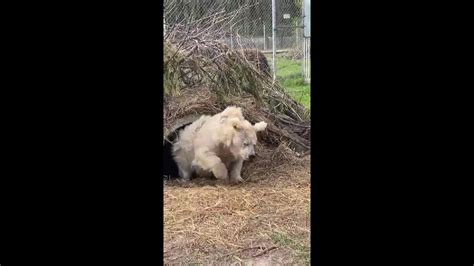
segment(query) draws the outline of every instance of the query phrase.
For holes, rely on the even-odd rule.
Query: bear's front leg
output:
[[[227,168],[218,156],[213,152],[206,149],[201,149],[196,151],[195,157],[194,164],[200,167],[204,170],[211,170],[215,177],[222,180],[227,180],[228,178],[228,172]]]
[[[221,162],[217,164],[212,168],[212,172],[217,179],[221,179],[222,180],[227,181],[228,177],[228,171],[225,165]]]
[[[244,181],[242,177],[241,176],[241,171],[243,163],[243,159],[239,159],[239,160],[232,163],[230,167],[230,180],[234,183],[239,183]]]

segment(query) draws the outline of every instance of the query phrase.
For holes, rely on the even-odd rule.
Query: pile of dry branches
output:
[[[176,23],[167,29],[164,46],[165,127],[170,125],[177,119],[185,115],[194,113],[205,114],[214,114],[221,111],[227,106],[232,104],[242,107],[245,116],[252,122],[265,121],[269,123],[268,134],[264,139],[271,143],[277,143],[284,139],[289,139],[295,146],[304,150],[309,150],[309,141],[310,119],[308,110],[291,98],[279,84],[273,81],[266,58],[262,53],[256,50],[243,49],[239,42],[238,33],[236,40],[236,49],[229,48],[222,40],[224,36],[221,29],[233,23],[238,16],[239,10],[229,14],[213,10],[213,14],[197,20]]]

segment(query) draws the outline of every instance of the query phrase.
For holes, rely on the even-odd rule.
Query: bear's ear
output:
[[[239,107],[234,106],[230,106],[220,113],[224,116],[235,117],[243,118],[242,109]]]
[[[233,106],[228,106],[225,110],[224,108],[224,112],[231,110],[234,111],[241,112],[241,107]]]
[[[240,123],[241,123],[240,119],[236,118],[232,118],[230,121],[230,122],[232,126],[235,130],[240,131],[241,129],[242,128]]]
[[[227,120],[228,116],[224,115],[225,116],[221,116],[219,120],[220,123],[222,124]]]
[[[260,131],[266,130],[264,129],[267,127],[267,123],[266,123],[262,121],[263,122],[259,122],[254,125],[253,126],[254,128],[257,132]]]

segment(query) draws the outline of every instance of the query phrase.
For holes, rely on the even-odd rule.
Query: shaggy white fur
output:
[[[222,112],[212,116],[205,115],[190,125],[180,132],[178,139],[173,146],[173,156],[178,166],[180,176],[186,180],[189,180],[193,172],[202,175],[208,173],[212,173],[216,178],[226,180],[230,177],[230,181],[237,183],[242,182],[241,171],[243,161],[248,159],[254,152],[254,147],[257,142],[257,137],[256,132],[265,130],[267,124],[264,122],[260,122],[253,125],[243,117],[241,109],[233,106],[227,108]]]

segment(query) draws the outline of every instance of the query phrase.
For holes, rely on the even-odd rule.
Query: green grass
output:
[[[277,78],[278,82],[282,85],[293,98],[310,110],[310,84],[305,84],[304,79],[302,75],[302,64],[301,60],[291,60],[280,57],[276,57]],[[271,65],[272,58],[268,57],[270,66]]]
[[[274,232],[271,236],[271,238],[275,244],[279,245],[280,246],[284,246],[291,249],[295,254],[296,255],[307,263],[310,264],[310,248],[306,246],[295,240],[285,232]]]

